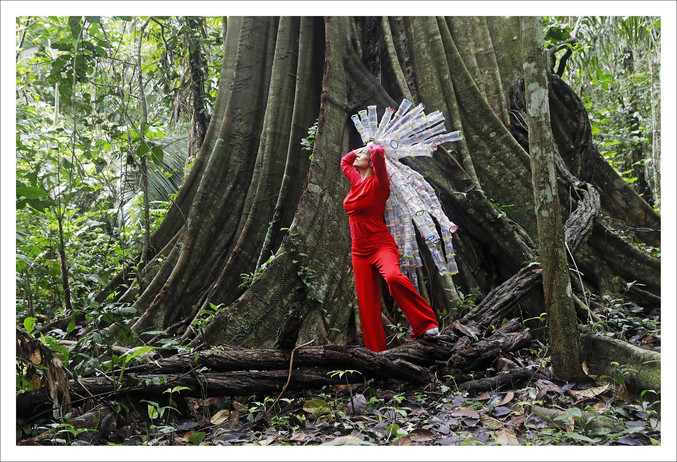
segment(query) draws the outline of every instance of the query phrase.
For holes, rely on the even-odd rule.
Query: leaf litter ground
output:
[[[632,399],[622,386],[610,379],[589,380],[577,383],[568,383],[544,377],[548,370],[535,364],[536,358],[531,358],[534,379],[521,386],[474,393],[459,391],[449,376],[434,384],[419,388],[399,383],[369,380],[361,383],[286,394],[276,402],[274,396],[256,396],[233,398],[179,399],[177,405],[182,414],[170,422],[152,427],[139,416],[135,424],[114,429],[107,441],[99,441],[94,444],[153,445],[288,445],[295,446],[318,445],[626,445],[661,445],[660,396],[651,391]],[[522,363],[528,359],[512,358]],[[503,364],[515,363],[506,359]]]
[[[121,401],[113,419],[109,419],[104,432],[78,430],[73,436],[62,430],[68,437],[42,440],[37,444],[112,445],[284,445],[299,446],[332,445],[620,445],[638,446],[661,445],[660,393],[645,391],[639,396],[630,397],[619,376],[591,378],[575,383],[558,382],[549,372],[547,350],[540,342],[534,341],[531,347],[494,361],[495,368],[464,375],[463,380],[495,377],[518,368],[532,372],[531,379],[480,392],[460,391],[456,381],[462,378],[438,373],[439,381],[420,388],[396,382],[362,380],[358,371],[336,371],[332,373],[355,383],[298,392],[287,391],[277,402],[274,396],[248,396],[199,399],[181,397],[179,393],[174,394],[175,403],[157,403],[157,408],[151,413],[151,401]],[[607,335],[618,336],[638,346],[660,351],[660,312],[638,318],[631,305],[610,302],[604,310],[596,313]],[[156,411],[166,404],[172,404],[172,409],[160,417]],[[47,429],[38,424],[33,427],[34,434]]]

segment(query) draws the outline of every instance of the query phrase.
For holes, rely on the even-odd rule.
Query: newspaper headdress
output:
[[[410,110],[412,103],[404,98],[397,111],[387,107],[377,125],[377,109],[375,105],[369,106],[351,117],[364,143],[374,142],[383,145],[391,188],[391,193],[386,204],[385,221],[399,248],[401,268],[418,290],[418,282],[415,269],[422,266],[414,228],[415,225],[429,250],[440,275],[454,274],[458,272],[452,241],[452,235],[458,228],[443,212],[440,202],[433,189],[422,175],[398,161],[401,157],[416,156],[431,156],[440,144],[462,140],[460,131],[446,133],[443,114],[438,110],[426,116],[423,103]],[[443,243],[443,256],[437,246],[441,239]],[[433,218],[438,222],[440,229],[439,233]]]

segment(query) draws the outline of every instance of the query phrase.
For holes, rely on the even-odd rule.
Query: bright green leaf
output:
[[[153,155],[152,156],[154,162],[158,165],[159,165],[163,162],[164,156],[164,151],[158,146],[153,145],[151,149]]]
[[[321,399],[312,399],[303,404],[303,411],[310,413],[329,412],[330,408],[327,402]]]
[[[205,436],[205,432],[193,432],[189,437],[189,442],[190,442],[195,445],[198,445],[204,440]]]
[[[597,443],[600,440],[596,439],[593,439],[583,435],[573,432],[568,432],[564,433],[564,435],[570,438],[588,443],[593,444]]]
[[[36,318],[32,317],[28,317],[24,319],[23,323],[24,327],[29,333],[33,331],[36,322]]]
[[[16,191],[17,197],[24,197],[27,199],[36,199],[42,197],[48,197],[48,192],[42,188],[30,186],[22,186],[17,186]]]
[[[74,314],[73,314],[67,328],[67,333],[69,333],[70,334],[74,329],[76,325],[76,322]]]
[[[132,349],[128,351],[123,355],[125,364],[131,360],[142,355],[146,354],[154,349],[153,347],[149,346],[143,346],[141,347],[137,347]]]

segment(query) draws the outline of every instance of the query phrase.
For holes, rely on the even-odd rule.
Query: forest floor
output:
[[[460,391],[455,387],[453,377],[447,377],[442,381],[421,388],[395,382],[370,380],[362,384],[327,386],[321,389],[285,394],[277,402],[275,396],[224,397],[220,398],[181,398],[178,390],[173,403],[142,400],[136,403],[127,402],[126,424],[115,426],[106,434],[82,431],[75,437],[65,425],[62,434],[46,444],[103,445],[232,445],[251,446],[284,445],[295,446],[318,445],[436,445],[479,446],[502,445],[661,445],[660,394],[645,392],[642,396],[630,397],[622,385],[608,377],[575,384],[540,378],[520,387],[510,387],[476,394]],[[537,356],[512,359],[530,363],[528,367],[543,374],[548,369],[540,367]],[[335,371],[347,375],[360,374],[352,371]]]
[[[474,379],[492,377],[517,369],[533,371],[532,379],[481,392],[464,392],[453,376],[437,373],[437,381],[422,387],[389,380],[360,380],[361,374],[353,370],[335,371],[329,374],[346,380],[346,384],[271,395],[199,398],[182,397],[180,388],[150,399],[129,398],[105,403],[116,410],[97,432],[75,427],[67,423],[34,423],[29,434],[36,435],[48,430],[52,432],[48,439],[35,439],[29,444],[74,445],[214,445],[237,446],[397,445],[456,446],[531,445],[611,445],[648,446],[661,444],[661,410],[660,391],[648,390],[631,397],[625,389],[621,368],[614,376],[590,377],[568,383],[556,379],[550,372],[547,347],[535,339],[531,346],[499,358],[492,367],[469,375]],[[648,325],[649,315],[639,326],[632,323],[628,309],[616,309],[605,318],[607,323],[623,314],[624,337],[638,346],[660,351],[660,330],[648,329],[659,325],[659,315]],[[17,442],[30,436],[21,430],[17,429]]]
[[[151,445],[300,445],[571,445],[661,445],[660,397],[649,392],[633,400],[618,384],[608,380],[575,384],[562,383],[556,380],[538,379],[524,387],[485,392],[472,396],[451,386],[440,384],[417,388],[405,385],[385,382],[334,386],[292,394],[277,401],[271,396],[242,398],[238,400],[218,398],[185,398],[190,411],[177,419],[159,419],[153,424],[139,422],[114,430],[107,441],[94,444]]]

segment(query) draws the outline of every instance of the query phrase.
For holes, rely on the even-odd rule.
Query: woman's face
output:
[[[370,153],[368,148],[364,147],[359,149],[355,151],[356,155],[356,158],[353,164],[358,170],[366,169],[371,167]]]

